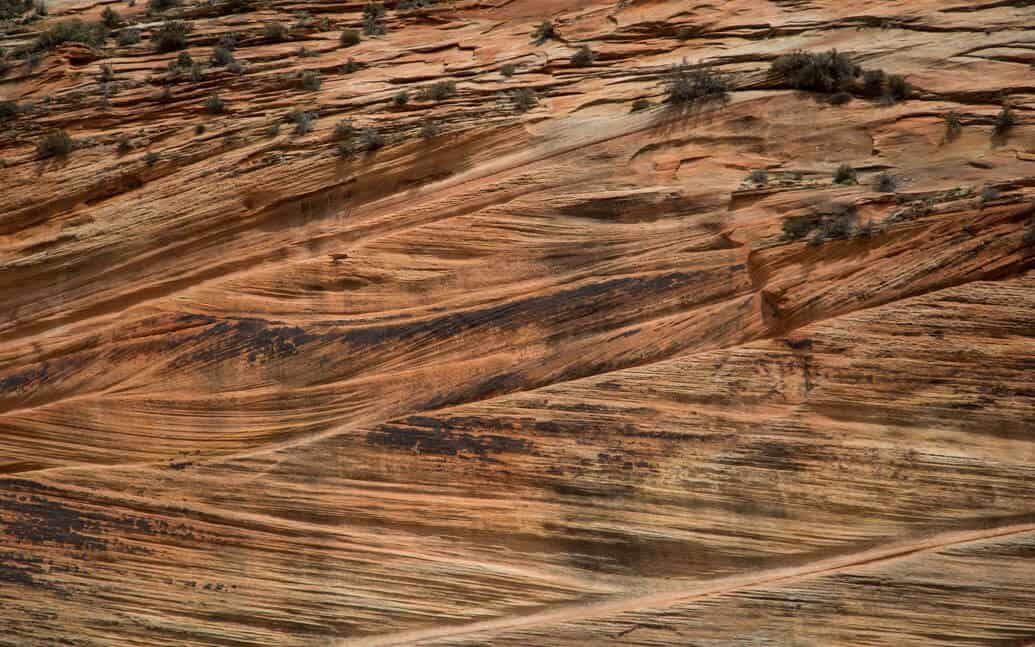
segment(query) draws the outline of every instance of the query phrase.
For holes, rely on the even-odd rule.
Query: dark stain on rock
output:
[[[13,520],[4,522],[3,533],[19,541],[35,544],[54,543],[82,550],[102,550],[107,548],[107,541],[84,533],[98,528],[96,521],[58,502],[35,495],[16,497],[12,495],[0,496],[0,511],[13,513]]]
[[[367,434],[366,439],[368,444],[411,451],[417,454],[430,454],[446,456],[474,455],[484,462],[499,462],[491,456],[506,453],[530,453],[533,449],[533,444],[527,440],[496,434],[474,434],[463,431],[457,431],[453,421],[427,417],[413,416],[397,424],[384,424]]]

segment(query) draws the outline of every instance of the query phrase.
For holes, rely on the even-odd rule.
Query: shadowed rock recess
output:
[[[23,646],[728,645],[1026,645],[1035,642],[1035,4],[1020,0],[733,0],[699,4],[669,0],[421,0],[384,3],[257,0],[0,1],[0,646]]]

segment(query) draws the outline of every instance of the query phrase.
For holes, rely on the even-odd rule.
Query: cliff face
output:
[[[1019,645],[1035,639],[1035,133],[1035,10],[1027,2],[635,1],[391,3],[355,45],[342,44],[342,31],[364,29],[362,3],[182,3],[150,16],[143,5],[54,2],[41,20],[7,27],[0,98],[14,101],[0,139],[0,645],[598,645]],[[897,98],[887,78],[876,97],[854,73],[842,94],[797,90],[769,67],[781,54],[842,51],[859,67],[903,76],[912,89]],[[32,48],[38,35],[73,17],[96,22],[106,6],[122,14],[106,41]],[[708,64],[729,87],[725,100],[668,101],[681,60]],[[186,50],[155,51],[164,18],[190,21]],[[58,128],[72,137],[71,152],[36,150]],[[557,33],[537,44],[531,34],[545,17]],[[840,164],[851,165],[858,181],[833,182]],[[214,46],[236,62],[210,64]]]

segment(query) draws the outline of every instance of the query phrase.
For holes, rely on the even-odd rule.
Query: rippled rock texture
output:
[[[5,22],[0,151],[0,645],[954,645],[1025,645],[1035,638],[1035,10],[1030,2],[745,0],[697,4],[667,0],[398,2],[378,11],[355,2],[82,3],[54,0],[43,17]],[[862,68],[840,95],[793,88],[769,67],[781,55],[834,49]],[[725,100],[671,103],[673,68],[685,60],[726,80]],[[39,35],[72,18],[94,23],[110,8],[108,38],[34,46]],[[862,69],[901,75],[910,87],[905,97],[867,91]],[[164,22],[187,20],[186,49],[157,50]],[[38,144],[63,129],[70,151]],[[854,168],[855,182],[832,181],[842,163]]]

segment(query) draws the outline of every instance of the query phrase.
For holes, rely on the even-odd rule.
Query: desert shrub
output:
[[[650,101],[644,98],[639,98],[633,102],[631,108],[631,112],[637,112],[649,109],[652,105]]]
[[[422,88],[420,95],[421,99],[426,100],[441,101],[456,94],[457,90],[455,82],[451,80],[442,80]]]
[[[771,64],[770,71],[782,78],[789,87],[797,89],[831,93],[843,91],[861,71],[848,56],[835,50],[826,52],[814,53],[800,51],[780,56]]]
[[[190,80],[195,83],[200,82],[203,78],[203,72],[201,67],[198,63],[194,63],[190,69]]]
[[[407,105],[409,101],[409,94],[407,90],[402,90],[394,95],[392,101],[394,105],[401,107]]]
[[[982,191],[980,195],[980,201],[983,203],[991,202],[999,199],[1002,195],[1001,191],[991,186],[986,186]]]
[[[858,183],[857,174],[853,167],[846,163],[842,163],[835,172],[833,180],[834,184],[840,184],[845,185]]]
[[[177,0],[148,0],[147,9],[147,13],[152,14],[156,14],[161,13],[177,5]]]
[[[509,93],[516,109],[520,112],[526,112],[532,109],[539,102],[535,92],[530,88],[516,88]]]
[[[351,120],[344,120],[336,124],[334,131],[334,137],[339,140],[345,140],[350,139],[356,135],[356,129]]]
[[[160,159],[160,154],[150,151],[148,151],[145,156],[145,161],[146,165],[150,167],[155,165]]]
[[[852,99],[852,95],[848,92],[842,91],[830,95],[828,102],[832,105],[838,106],[843,105],[849,103]]]
[[[119,138],[116,148],[117,153],[122,155],[126,154],[132,151],[133,147],[131,141],[128,136],[123,136]]]
[[[119,13],[109,6],[101,12],[101,22],[110,29],[114,29],[123,23],[122,19]]]
[[[959,115],[953,111],[943,116],[946,128],[946,137],[951,140],[956,138],[961,134],[962,128],[962,123]]]
[[[87,23],[77,18],[56,23],[38,37],[33,48],[37,50],[44,50],[53,48],[63,43],[74,42],[82,43],[91,46],[96,46],[102,44],[107,36],[107,28],[101,23]]]
[[[819,219],[814,216],[792,216],[785,219],[782,224],[783,234],[782,238],[785,240],[799,240],[805,237],[813,229],[819,224]]]
[[[270,137],[274,137],[278,135],[280,130],[280,125],[277,121],[268,126],[265,132],[266,136]]]
[[[14,101],[6,101],[0,101],[0,122],[2,122],[14,118],[19,112],[17,103]]]
[[[399,11],[416,11],[431,8],[434,4],[433,0],[400,0],[395,8]]]
[[[756,185],[763,186],[767,184],[769,177],[768,172],[764,169],[758,169],[751,171],[747,177],[748,181]]]
[[[288,38],[288,29],[283,24],[276,22],[272,23],[267,23],[264,28],[264,36],[268,41],[275,42],[282,42]]]
[[[821,218],[816,225],[818,229],[815,235],[808,241],[811,246],[819,245],[830,239],[844,239],[852,236],[858,216],[854,207],[847,207],[839,214]]]
[[[583,45],[572,55],[570,61],[572,65],[580,67],[591,65],[595,59],[595,55],[588,45]]]
[[[363,68],[363,64],[356,61],[352,58],[349,58],[346,63],[342,66],[341,71],[344,74],[350,74],[359,70]]]
[[[361,36],[359,31],[351,29],[346,29],[341,34],[339,40],[341,46],[348,47],[356,45],[361,42]]]
[[[536,28],[533,32],[532,37],[536,45],[541,45],[548,40],[554,39],[558,39],[559,35],[551,20],[543,20]]]
[[[33,8],[33,4],[32,0],[0,0],[0,20],[3,20],[16,18],[22,14],[29,11]]]
[[[225,103],[217,94],[213,94],[205,99],[204,106],[205,110],[210,113],[215,114],[222,113],[225,109]]]
[[[164,53],[183,49],[187,47],[187,39],[193,28],[191,24],[184,21],[173,20],[171,21],[165,21],[155,34],[153,38],[157,51]]]
[[[217,46],[232,51],[238,47],[239,34],[232,32],[228,32],[222,34],[217,42]]]
[[[887,91],[884,96],[886,103],[894,103],[906,100],[911,95],[912,89],[910,85],[902,75],[892,75],[888,77]]]
[[[379,3],[368,2],[363,11],[363,17],[362,21],[363,27],[363,33],[369,36],[374,35],[381,35],[385,33],[385,27],[384,22],[385,10],[383,5]]]
[[[878,175],[874,182],[874,189],[879,192],[886,193],[894,193],[897,189],[900,180],[894,175],[886,171],[884,171]]]
[[[725,102],[728,98],[729,86],[725,77],[715,73],[708,67],[692,67],[684,63],[673,68],[670,74],[668,102],[677,105],[691,105],[701,102],[716,100]]]
[[[322,84],[321,78],[318,72],[314,71],[306,71],[301,74],[300,80],[300,84],[303,89],[310,91],[318,91]]]
[[[119,46],[129,46],[140,42],[140,30],[136,28],[128,28],[120,30],[116,38],[116,41]]]
[[[689,27],[682,27],[676,31],[676,38],[682,41],[688,40],[694,36],[696,32],[695,28]]]
[[[1003,135],[1005,134],[1016,125],[1017,120],[1012,110],[1009,106],[1004,106],[997,115],[994,122],[994,134],[999,135]]]
[[[234,74],[243,74],[246,70],[246,66],[239,60],[235,59],[229,63],[226,67],[227,70]]]
[[[68,155],[75,147],[75,142],[65,130],[56,130],[47,134],[37,143],[36,150],[39,157],[45,158]]]
[[[421,137],[426,140],[431,139],[438,135],[439,130],[436,124],[430,120],[425,120],[422,125],[420,131]]]
[[[194,131],[195,135],[201,135],[205,133],[206,131],[206,126],[200,123],[195,125]]]
[[[369,127],[362,129],[359,139],[364,150],[371,151],[378,150],[384,146],[384,140],[382,136],[375,128]]]
[[[515,74],[516,70],[516,65],[507,63],[501,66],[500,71],[501,75],[507,78],[511,77]]]
[[[225,66],[234,61],[233,53],[229,50],[220,46],[215,46],[209,58],[209,62],[212,66],[217,67]]]
[[[886,79],[886,75],[882,69],[866,70],[863,75],[863,94],[868,97],[875,98],[882,96],[884,92],[884,86]]]
[[[300,110],[295,110],[287,115],[288,120],[295,124],[294,134],[299,135],[303,135],[311,132],[314,126],[317,116],[315,112],[308,112]]]
[[[115,74],[112,65],[106,63],[100,65],[100,69],[99,78],[102,83],[110,82],[115,78]]]

